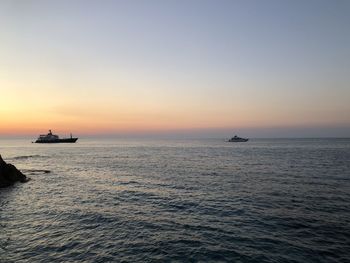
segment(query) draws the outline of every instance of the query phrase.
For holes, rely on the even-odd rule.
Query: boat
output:
[[[74,143],[79,139],[77,138],[73,138],[71,133],[71,135],[70,138],[62,138],[62,139],[57,135],[53,134],[51,130],[49,130],[49,133],[45,135],[40,135],[36,141],[34,142],[37,143]]]
[[[250,139],[246,138],[241,138],[236,135],[227,141],[232,142],[246,142]]]

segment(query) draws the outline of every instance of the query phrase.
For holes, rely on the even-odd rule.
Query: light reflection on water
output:
[[[350,222],[350,140],[342,139],[254,140],[242,144],[228,143],[223,140],[185,140],[181,141],[113,140],[96,141],[82,139],[75,145],[35,145],[22,140],[10,141],[0,141],[0,150],[5,160],[30,173],[33,180],[28,183],[0,190],[0,262],[43,262],[82,261],[87,262],[134,261],[168,261],[191,262],[203,261],[284,262],[345,262],[349,258]],[[50,170],[50,173],[32,170]]]

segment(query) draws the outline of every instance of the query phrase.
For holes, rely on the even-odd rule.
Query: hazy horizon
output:
[[[136,138],[137,139],[218,139],[220,138],[227,139],[234,135],[238,135],[242,137],[247,137],[253,139],[276,139],[291,138],[289,139],[298,138],[350,138],[348,131],[350,127],[336,128],[336,130],[325,127],[307,127],[309,128],[293,127],[288,128],[282,127],[268,127],[270,128],[246,129],[239,129],[235,130],[227,129],[211,129],[189,130],[156,131],[145,131],[125,133],[111,133],[91,133],[81,132],[73,133],[74,137],[84,138],[109,139]],[[41,131],[37,133],[19,134],[0,134],[0,139],[30,139],[34,140],[40,134],[46,134],[48,131]],[[63,131],[59,133],[54,130],[52,130],[54,134],[57,134],[61,137],[70,137],[70,131]]]
[[[291,137],[350,137],[350,1],[331,1],[188,1],[16,1],[1,1],[0,16],[0,137],[44,134],[49,129],[62,136],[67,134],[106,136],[175,136],[188,138],[199,137],[227,138],[235,134],[245,137],[258,138]]]

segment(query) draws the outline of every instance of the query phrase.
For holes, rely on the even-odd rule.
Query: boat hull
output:
[[[74,143],[79,139],[77,138],[64,138],[62,139],[46,140],[45,139],[41,140],[36,140],[35,143]]]
[[[250,139],[245,139],[242,138],[238,139],[230,139],[229,142],[246,142]]]

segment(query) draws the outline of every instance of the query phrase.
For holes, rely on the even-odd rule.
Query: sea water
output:
[[[350,139],[252,139],[246,143],[229,143],[222,139],[180,140],[156,140],[88,139],[80,138],[76,144],[33,145],[30,140],[0,140],[0,153],[6,161],[15,165],[33,180],[0,190],[0,262],[350,262]]]

